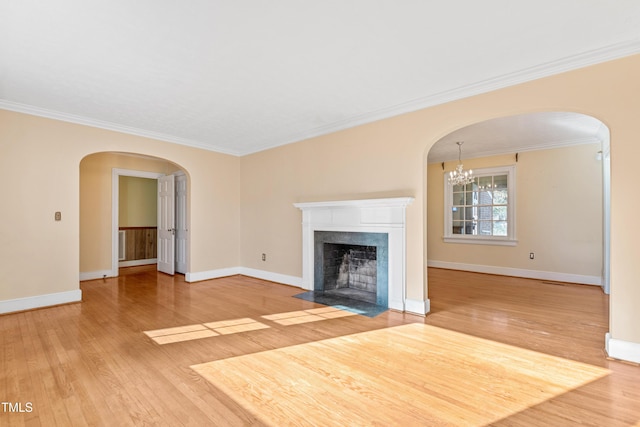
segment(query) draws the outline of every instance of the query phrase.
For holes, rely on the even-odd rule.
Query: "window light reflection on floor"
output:
[[[336,307],[322,307],[324,308],[310,309],[262,316],[262,318],[273,321],[284,326],[320,321],[329,319],[357,315],[357,313],[340,309]]]
[[[154,330],[143,332],[156,343],[161,345],[231,334],[271,328],[270,326],[250,318],[234,319]],[[265,320],[272,321],[281,325],[286,326],[357,315],[358,313],[337,307],[325,307],[260,316]]]

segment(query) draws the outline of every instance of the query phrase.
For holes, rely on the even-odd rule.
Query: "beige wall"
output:
[[[433,144],[448,133],[471,124],[494,118],[531,112],[552,111],[570,111],[590,115],[602,121],[611,131],[612,191],[611,333],[613,338],[640,343],[640,330],[634,326],[640,323],[640,288],[636,279],[640,274],[635,248],[640,231],[628,225],[634,223],[639,206],[636,198],[628,196],[634,193],[636,166],[632,163],[640,156],[640,145],[636,141],[640,128],[637,118],[640,107],[640,56],[636,55],[445,104],[247,156],[241,158],[242,202],[241,262],[244,266],[297,276],[301,276],[301,214],[291,204],[298,201],[363,198],[381,195],[414,196],[417,200],[407,209],[407,296],[415,300],[426,297],[428,289],[425,276],[427,254],[427,153]],[[266,263],[259,260],[260,252],[271,254]],[[570,244],[580,248],[582,243],[577,239]]]
[[[297,202],[381,197],[414,196],[417,200],[407,209],[407,214],[420,228],[422,195],[408,184],[422,180],[422,155],[410,157],[404,155],[395,142],[417,140],[410,127],[387,126],[383,121],[372,125],[355,128],[326,137],[284,146],[242,158],[242,242],[242,266],[301,277],[302,258],[301,211],[292,205]],[[411,289],[411,298],[421,299],[423,295],[421,274],[422,232],[415,229],[406,237],[416,256],[408,266],[414,285]],[[267,262],[261,262],[260,253],[267,253]],[[414,150],[421,151],[420,147],[415,145]]]
[[[6,183],[5,202],[10,208],[0,210],[0,218],[6,226],[1,231],[0,300],[78,289],[80,212],[79,167],[82,158],[96,152],[132,152],[167,159],[186,170],[190,184],[191,273],[241,265],[288,275],[301,276],[301,214],[291,204],[298,201],[384,196],[414,196],[416,200],[407,210],[407,264],[408,298],[426,298],[425,266],[427,254],[427,152],[437,140],[456,129],[492,118],[537,111],[572,111],[595,116],[611,130],[612,198],[611,287],[611,337],[640,344],[640,287],[637,280],[640,274],[636,251],[640,230],[634,226],[639,207],[636,196],[636,161],[640,156],[638,113],[640,109],[640,55],[606,63],[433,107],[351,129],[239,158],[108,131],[0,110],[0,173]],[[63,221],[54,222],[53,212],[61,210]],[[268,252],[268,262],[260,262],[257,253]]]
[[[5,192],[7,209],[0,210],[0,218],[7,226],[0,231],[1,246],[0,253],[0,301],[78,290],[80,266],[80,165],[83,158],[96,152],[117,152],[134,153],[167,159],[186,171],[189,181],[189,216],[191,236],[189,271],[198,272],[239,266],[239,158],[231,156],[125,134],[7,111],[0,109],[0,175],[8,185]],[[101,261],[82,268],[111,269],[110,257],[107,264],[102,259],[103,251],[110,252],[110,241],[97,240],[94,249]],[[110,223],[110,214],[105,217],[101,211],[96,218],[96,227],[104,227],[103,221]],[[62,211],[62,221],[54,221],[54,211]]]
[[[600,144],[588,144],[563,148],[519,153],[517,164],[514,155],[498,156],[474,159],[463,159],[465,169],[512,165],[516,165],[516,228],[517,246],[497,246],[447,243],[443,242],[444,224],[444,174],[441,163],[428,165],[428,261],[436,261],[497,267],[584,276],[602,277],[602,221],[603,203],[602,165],[596,155],[601,149]],[[458,161],[445,163],[445,171],[452,170]],[[529,252],[535,252],[535,260],[529,260]]]
[[[119,181],[119,227],[142,227],[144,226],[153,227],[157,226],[157,180],[153,179],[128,176],[120,176]]]

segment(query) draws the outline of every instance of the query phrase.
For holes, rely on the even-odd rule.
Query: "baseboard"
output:
[[[152,258],[154,259],[144,259],[136,260],[124,261],[120,261],[118,264],[119,267],[126,267],[137,266],[153,264],[157,264],[157,258]]]
[[[114,274],[112,270],[98,270],[100,271],[86,272],[80,272],[79,275],[79,279],[80,281],[84,281],[100,279],[107,277],[116,277],[117,275],[118,274]]]
[[[605,340],[606,353],[612,358],[636,363],[640,363],[640,343],[636,343],[612,338],[611,337],[610,333],[606,333]]]
[[[186,273],[185,277],[185,281],[190,282],[194,282],[213,279],[235,275],[239,274],[260,279],[298,287],[302,287],[302,278],[298,277],[244,267],[233,267],[229,268],[226,268],[201,272],[191,273]]]
[[[240,274],[241,267],[230,267],[232,268],[227,268],[191,273],[185,273],[185,282],[195,282],[213,279],[235,275]]]
[[[430,311],[430,299],[424,300],[419,300],[405,299],[405,310],[407,313],[416,314],[424,316]]]
[[[429,260],[427,264],[430,267],[468,271],[482,273],[510,276],[534,279],[572,283],[584,284],[589,285],[602,286],[602,280],[600,276],[595,276],[581,275],[565,273],[534,270],[520,269],[505,267],[469,264],[441,261],[433,260]]]
[[[276,273],[255,269],[244,267],[240,267],[240,274],[251,277],[297,287],[302,288],[302,278],[300,277],[287,275]]]
[[[195,282],[213,279],[230,276],[238,274],[282,284],[302,288],[302,278],[297,276],[293,276],[245,267],[233,267],[193,273],[185,273],[185,282]],[[430,310],[430,300],[413,300],[407,299],[405,302],[405,311],[413,314],[426,315]]]
[[[10,300],[0,301],[0,314],[15,312],[63,304],[75,302],[80,302],[82,299],[82,292],[79,288],[78,290],[69,291],[23,298],[14,299]]]

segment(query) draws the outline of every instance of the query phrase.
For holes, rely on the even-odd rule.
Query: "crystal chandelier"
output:
[[[473,175],[472,170],[464,171],[463,166],[461,162],[461,148],[464,141],[459,141],[455,143],[458,145],[459,153],[458,163],[455,170],[450,172],[448,180],[451,185],[465,185],[471,183],[474,179]]]

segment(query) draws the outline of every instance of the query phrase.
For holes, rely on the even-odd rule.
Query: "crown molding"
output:
[[[552,141],[539,144],[534,144],[518,145],[510,147],[492,150],[481,150],[472,152],[466,151],[466,160],[478,158],[495,156],[541,150],[548,150],[580,145],[593,144],[599,144],[603,142],[596,136],[591,137],[585,137]],[[428,164],[445,162],[458,161],[457,154],[448,156],[428,157]]]
[[[142,129],[118,124],[86,117],[37,107],[5,100],[0,100],[0,109],[12,111],[56,120],[98,128],[142,137],[201,149],[230,155],[239,156],[239,152],[208,144],[198,141],[182,138],[167,134]]]
[[[601,48],[566,57],[525,69],[470,84],[396,105],[352,117],[290,136],[286,141],[272,144],[254,152],[263,151],[283,145],[343,130],[376,121],[412,112],[442,104],[535,80],[640,53],[640,38],[635,40],[618,43]],[[239,155],[253,154],[253,152],[244,152]]]
[[[237,156],[243,156],[274,148],[307,139],[335,132],[449,102],[469,97],[561,73],[640,53],[640,38],[615,44],[559,59],[522,70],[488,79],[381,109],[354,116],[322,126],[292,134],[286,139],[264,143],[260,149],[241,151],[231,150],[203,142],[99,120],[77,115],[60,112],[0,99],[0,109],[8,110],[88,126],[134,135],[157,140]]]

